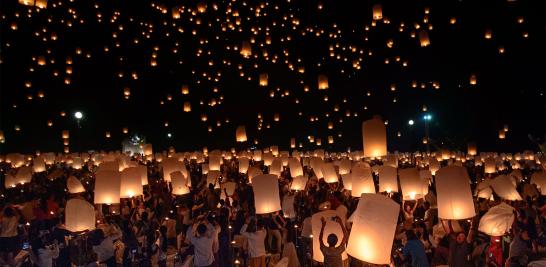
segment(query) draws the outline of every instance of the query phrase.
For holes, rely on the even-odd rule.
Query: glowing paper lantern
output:
[[[246,157],[241,157],[238,159],[238,163],[239,173],[247,173],[247,172],[249,168],[249,159]]]
[[[250,168],[249,166],[247,173],[249,180],[250,183],[252,183],[253,178],[264,174],[263,173],[260,169],[256,168],[258,167],[251,166]]]
[[[96,172],[95,176],[94,204],[115,204],[120,203],[120,196],[121,176],[119,172],[120,171],[103,170]]]
[[[331,210],[326,210],[313,214],[311,220],[312,225],[313,243],[313,260],[317,262],[324,262],[324,257],[320,249],[320,242],[319,237],[322,224],[321,219],[323,216],[326,220],[326,223],[323,234],[323,240],[324,244],[328,244],[327,239],[328,235],[334,234],[338,237],[338,241],[335,246],[339,246],[342,241],[343,231],[338,223],[331,219],[337,216],[341,217],[343,222],[343,215],[337,211]],[[345,250],[342,254],[342,259],[344,260],[348,258],[347,252],[346,254]]]
[[[484,172],[487,174],[492,174],[496,172],[496,162],[494,158],[490,157],[489,157],[485,159],[484,164]]]
[[[438,214],[439,218],[453,220],[458,220],[470,218],[476,215],[469,180],[466,168],[452,165],[441,169],[437,172],[436,179],[436,186],[438,209]]]
[[[505,175],[500,175],[493,179],[492,179],[490,183],[495,193],[500,197],[507,200],[513,200],[511,201],[517,200],[521,201],[522,199],[518,192],[517,191],[510,177]]]
[[[373,20],[381,20],[383,18],[382,13],[382,6],[381,4],[377,4],[372,7],[373,15]]]
[[[284,196],[282,202],[282,207],[283,213],[285,218],[293,219],[296,218],[296,213],[294,205],[295,196],[294,194],[290,195],[289,196],[288,194]]]
[[[345,190],[352,190],[352,174],[350,173],[342,175],[341,175],[343,183],[343,185]]]
[[[300,191],[305,189],[308,179],[308,178],[302,175],[303,176],[298,176],[294,177],[290,187],[290,190]]]
[[[362,126],[363,148],[364,157],[376,158],[388,155],[387,154],[387,145],[386,130],[385,125],[380,118],[376,118],[363,122]]]
[[[389,193],[394,192],[398,192],[397,168],[390,166],[386,166],[384,165],[379,168],[379,192],[385,192]]]
[[[69,176],[67,180],[67,188],[69,192],[69,193],[74,194],[80,193],[85,191],[85,189],[82,184],[77,178],[73,176]]]
[[[247,140],[246,130],[244,125],[240,125],[242,126],[238,126],[236,130],[236,141],[239,142],[246,142]]]
[[[280,176],[282,171],[282,160],[279,158],[274,158],[273,162],[272,163],[269,167],[269,173],[278,176]]]
[[[281,205],[280,201],[278,184],[278,180],[277,176],[269,174],[264,174],[253,178],[252,182],[255,204],[256,214],[265,214],[270,213],[281,210]]]
[[[300,162],[297,158],[290,158],[289,161],[289,166],[291,177],[303,176],[303,169]]]
[[[274,158],[272,154],[269,152],[265,152],[264,154],[263,152],[263,157],[264,165],[266,166],[270,166],[272,163]]]
[[[95,215],[95,211],[94,206],[90,203],[82,199],[71,199],[67,201],[65,209],[65,225],[66,229],[72,232],[76,232],[88,230],[94,230],[96,221]]]
[[[415,168],[410,168],[406,169],[399,169],[400,180],[400,184],[402,192],[403,198],[406,200],[412,200],[419,199],[424,197],[422,183],[419,174],[418,170]]]
[[[319,75],[318,78],[318,89],[321,90],[325,90],[329,88],[328,79],[329,78],[325,75]]]
[[[467,154],[473,156],[477,155],[477,147],[475,143],[469,143],[467,146]]]
[[[347,253],[355,258],[368,263],[377,264],[384,264],[388,265],[391,261],[391,252],[394,235],[396,228],[400,209],[400,205],[386,196],[374,194],[363,194],[360,199],[357,209],[353,217],[353,223],[348,241],[347,249]]]
[[[62,139],[68,139],[69,137],[69,131],[67,130],[63,130],[62,133]]]
[[[263,73],[259,75],[259,85],[262,86],[268,86],[268,74],[264,73]]]
[[[189,101],[185,101],[187,102],[184,102],[183,107],[183,111],[186,112],[191,112],[191,103]]]
[[[428,32],[424,30],[422,30],[419,32],[419,36],[420,46],[422,47],[426,47],[430,45],[430,40],[428,34]]]
[[[153,155],[153,151],[152,144],[144,144],[143,147],[143,152],[145,156]]]
[[[339,174],[341,175],[346,174],[351,172],[352,164],[351,160],[347,159],[342,159],[339,164]]]
[[[475,74],[471,74],[469,83],[471,84],[469,85],[476,85],[477,83],[477,78]]]
[[[478,229],[479,231],[491,236],[502,236],[509,231],[513,223],[515,218],[514,213],[514,208],[507,204],[501,202],[499,205],[492,207],[482,216],[480,220]]]
[[[502,129],[498,131],[498,138],[501,139],[505,139],[505,131]]]
[[[141,174],[137,168],[132,167],[124,169],[121,173],[120,194],[120,198],[131,198],[135,196],[139,196],[143,194],[143,190]]]
[[[163,168],[163,177],[164,181],[170,182],[170,173],[177,171],[181,171],[185,168],[184,163],[179,161],[175,158],[165,158],[167,159],[163,160],[161,164]],[[210,163],[209,166],[210,168]]]
[[[142,184],[143,185],[148,185],[148,176],[147,167],[145,166],[138,166],[133,168],[136,168],[138,173],[138,178],[139,176]]]
[[[539,171],[541,172],[534,172],[532,175],[530,180],[531,184],[535,184],[540,190],[542,195],[546,195],[546,173],[543,171]]]
[[[252,55],[252,51],[250,43],[248,41],[244,41],[243,40],[242,45],[240,52],[243,57],[250,57],[248,56]]]
[[[190,191],[187,185],[187,181],[182,172],[178,171],[169,174],[171,178],[172,194],[177,195],[182,195],[190,193]]]
[[[33,171],[36,173],[42,172],[46,170],[45,162],[44,161],[42,157],[36,157],[33,161]]]
[[[323,177],[326,183],[334,183],[338,182],[338,178],[334,165],[331,163],[326,163],[322,164],[322,171]]]
[[[376,193],[375,186],[372,174],[370,169],[359,166],[361,165],[356,165],[352,172],[352,189],[351,193],[352,197],[360,197],[364,193]]]

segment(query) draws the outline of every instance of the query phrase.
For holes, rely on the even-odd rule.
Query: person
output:
[[[470,260],[471,246],[473,239],[472,231],[474,230],[472,220],[470,227],[468,235],[463,232],[454,233],[452,226],[450,221],[442,220],[442,224],[446,233],[449,238],[449,250],[448,265],[451,267],[465,267],[471,265]]]
[[[257,220],[253,218],[248,218],[245,223],[242,227],[240,233],[247,238],[248,242],[248,251],[250,259],[250,267],[265,267],[266,265],[265,261],[266,251],[264,242],[267,234],[264,229],[264,225],[263,220]]]
[[[155,242],[154,243],[154,247],[156,251],[158,264],[159,267],[166,267],[167,253],[167,227],[165,226],[161,226],[157,232],[156,237],[157,237]]]
[[[487,248],[485,262],[487,267],[488,266],[499,267],[503,266],[503,252],[502,248],[501,237],[491,237],[489,247]]]
[[[323,239],[324,231],[326,224],[326,220],[323,216],[321,219],[322,224],[319,236],[320,245],[320,249],[324,257],[324,267],[343,267],[342,255],[345,250],[345,245],[348,239],[348,235],[341,219],[338,215],[334,219],[340,226],[343,232],[343,237],[341,242],[337,247],[336,245],[338,242],[338,237],[332,233],[328,235],[327,240],[328,246],[325,245]]]
[[[415,203],[413,207],[410,206],[412,205],[406,205],[406,203],[404,199],[402,205],[402,207],[405,209],[403,210],[404,218],[405,220],[413,223],[414,215],[414,213],[418,205],[418,201],[415,201]]]
[[[167,233],[166,238],[167,236],[168,245],[176,247],[176,239],[177,235],[176,230],[177,222],[173,213],[169,213],[168,217],[166,217],[163,223],[163,224],[167,229]]]
[[[32,243],[32,250],[37,260],[38,261],[34,263],[39,267],[53,267],[53,259],[56,259],[59,255],[59,248],[56,239],[52,245],[46,246],[41,238],[36,238]]]
[[[411,267],[428,267],[429,265],[427,257],[423,243],[417,237],[413,230],[406,230],[407,241],[405,245],[399,253],[400,257],[403,261],[409,257],[411,257]]]
[[[97,230],[96,234],[96,238],[92,248],[95,253],[96,253],[97,257],[97,262],[100,264],[105,264],[109,267],[115,267],[116,265],[115,254],[114,241],[122,237],[119,235],[112,235],[105,238],[105,233],[101,230]]]
[[[526,229],[520,229],[518,230],[514,230],[515,234],[514,240],[510,243],[508,259],[507,258],[506,266],[512,267],[513,266],[519,266],[523,265],[526,266],[532,253],[532,249],[530,245],[530,239],[529,234]]]
[[[15,250],[16,252],[18,248],[18,224],[19,218],[13,207],[7,206],[3,211],[2,217],[0,220],[0,255],[4,261],[9,264],[13,264]]]
[[[282,253],[282,244],[283,240],[281,232],[282,226],[280,221],[278,218],[278,214],[272,214],[268,219],[268,243],[270,248],[274,251],[278,253]],[[273,238],[275,238],[276,242],[275,241],[275,246],[273,246]]]
[[[211,235],[211,233],[208,233],[206,223],[200,223],[197,227],[197,234],[190,237],[190,241],[194,248],[194,267],[209,267],[214,266],[213,244],[214,240]]]

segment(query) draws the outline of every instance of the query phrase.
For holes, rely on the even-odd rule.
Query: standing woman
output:
[[[262,220],[257,220],[253,218],[248,218],[245,223],[242,227],[240,233],[247,238],[248,242],[248,251],[250,259],[250,267],[266,267],[265,261],[266,257],[265,243],[264,242],[267,234],[264,228],[264,224]]]
[[[12,207],[8,206],[4,209],[0,222],[0,255],[2,259],[10,265],[14,265],[14,259],[13,259],[15,251],[18,249],[18,223],[19,219],[18,216]]]
[[[157,236],[154,246],[156,249],[157,258],[158,264],[159,267],[165,267],[166,265],[167,253],[167,227],[165,226],[161,226],[157,232],[156,236]]]

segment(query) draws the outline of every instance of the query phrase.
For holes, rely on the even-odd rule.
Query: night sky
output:
[[[329,150],[362,149],[361,123],[377,114],[387,122],[388,150],[412,151],[425,149],[421,141],[425,134],[423,115],[430,114],[432,118],[429,124],[431,149],[446,148],[466,151],[467,142],[476,142],[479,151],[503,151],[512,152],[538,148],[528,135],[544,140],[546,124],[546,1],[389,1],[375,2],[347,1],[143,1],[127,0],[77,1],[49,1],[46,8],[23,5],[16,1],[2,0],[0,4],[0,126],[6,141],[0,145],[0,152],[63,151],[61,131],[70,130],[70,151],[121,149],[121,141],[134,133],[140,133],[158,150],[173,146],[178,150],[189,150],[238,147],[235,141],[235,128],[245,124],[250,143],[260,147],[277,145],[288,150],[292,136],[307,149],[323,148]],[[382,20],[372,20],[373,5],[382,5]],[[327,76],[329,89],[318,90],[318,75]],[[421,47],[420,37],[423,32],[429,35],[430,46]],[[259,74],[268,74],[268,86],[259,86]],[[243,43],[251,45],[251,56],[241,55]],[[322,139],[321,147],[308,141],[308,136]],[[506,124],[509,129],[504,140],[497,137]],[[80,110],[84,117],[78,124],[73,115]],[[184,102],[191,103],[191,112],[183,112]],[[327,144],[328,136],[333,136],[334,144]],[[471,76],[476,77],[476,84],[471,84]],[[188,87],[188,94],[183,94],[184,85]]]

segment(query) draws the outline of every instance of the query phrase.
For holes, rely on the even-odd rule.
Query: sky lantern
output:
[[[179,161],[175,158],[167,158],[163,160],[161,164],[163,169],[163,180],[169,182],[170,180],[170,173],[177,171],[182,171],[183,168],[185,168],[184,163]],[[210,164],[209,162],[209,166],[210,168]]]
[[[252,182],[255,204],[256,214],[266,214],[281,210],[281,204],[279,194],[278,181],[278,177],[274,175],[268,174],[264,174],[253,178]]]
[[[69,193],[74,194],[80,193],[85,191],[85,189],[82,184],[77,178],[73,176],[69,176],[67,179],[67,188],[69,192]]]
[[[502,236],[509,231],[515,219],[513,207],[503,202],[500,203],[500,204],[490,208],[480,219],[478,230],[481,232],[494,237],[498,236]]]
[[[506,135],[504,129],[502,129],[498,131],[498,138],[501,139],[505,139]]]
[[[206,12],[207,7],[206,3],[202,2],[198,2],[200,3],[197,3],[197,10],[199,13],[203,13]]]
[[[173,20],[174,19],[179,19],[181,18],[180,11],[178,8],[179,7],[175,7],[173,8],[172,8],[171,12]]]
[[[430,45],[430,41],[429,36],[427,31],[423,30],[422,29],[419,33],[419,39],[421,48],[422,47],[426,47]]]
[[[301,165],[300,161],[296,158],[293,157],[289,159],[288,164],[290,171],[291,177],[303,176],[304,175],[302,166]]]
[[[99,170],[95,175],[94,204],[116,204],[120,203],[120,194],[121,176],[119,171],[105,170]]]
[[[323,177],[326,183],[334,183],[338,182],[338,176],[337,174],[334,166],[333,163],[323,163],[321,167],[322,173],[324,177]]]
[[[378,117],[374,117],[373,119],[369,120],[363,122],[362,127],[363,149],[363,157],[374,158],[382,157],[387,155],[387,146],[386,129],[385,125],[382,120]]]
[[[144,144],[142,149],[143,151],[144,156],[154,155],[153,154],[152,144]]]
[[[33,161],[33,171],[36,173],[42,172],[46,170],[45,162],[44,161],[43,157],[35,157]]]
[[[282,171],[282,160],[279,158],[274,158],[271,165],[269,167],[269,173],[278,176],[280,176]]]
[[[296,148],[296,140],[295,138],[291,138],[290,141],[290,148]]]
[[[328,77],[325,75],[318,75],[318,89],[321,90],[325,90],[329,88]]]
[[[422,183],[421,179],[418,172],[417,168],[409,168],[405,169],[399,169],[400,182],[403,198],[406,200],[416,200],[424,197]]]
[[[510,200],[513,201],[517,200],[521,201],[523,199],[522,198],[516,189],[516,188],[512,180],[509,176],[504,175],[500,175],[490,181],[490,184],[496,194],[500,197],[506,200]]]
[[[185,176],[180,171],[177,171],[170,173],[172,190],[172,194],[175,195],[181,195],[188,194],[190,191],[187,185],[187,180]]]
[[[62,133],[62,139],[68,139],[69,137],[69,131],[67,130],[63,130]]]
[[[468,143],[467,148],[467,154],[473,156],[477,155],[477,147],[475,143]]]
[[[357,207],[353,215],[353,223],[347,245],[347,253],[357,259],[369,263],[387,265],[391,263],[391,257],[392,245],[397,224],[400,209],[400,205],[386,196],[375,194],[362,194]]]
[[[539,190],[540,188],[541,195],[546,195],[546,173],[543,171],[536,171],[538,172],[534,172],[531,176],[530,183],[536,185]]]
[[[238,160],[238,165],[239,173],[247,173],[247,172],[249,168],[249,159],[246,157],[240,157]]]
[[[380,4],[376,4],[372,7],[373,15],[373,20],[381,20],[383,18],[382,11],[382,5]]]
[[[485,39],[491,39],[492,37],[492,30],[490,29],[486,29],[484,36]]]
[[[394,192],[398,192],[398,189],[397,168],[390,166],[382,165],[379,169],[379,192],[385,192],[389,193]]]
[[[241,125],[237,127],[236,132],[236,141],[239,142],[246,142],[247,140],[246,130],[244,125]]]
[[[302,176],[298,176],[294,177],[290,186],[290,190],[299,191],[304,190],[306,186],[308,179],[306,176],[300,175]]]
[[[352,182],[351,193],[352,197],[360,197],[364,193],[376,193],[375,185],[373,179],[372,173],[370,168],[366,168],[361,165],[356,165],[352,170],[351,177],[352,175]]]
[[[323,240],[324,244],[327,244],[327,236],[333,233],[338,237],[338,241],[336,246],[339,246],[342,241],[343,231],[339,223],[333,220],[337,215],[341,218],[343,223],[345,223],[345,218],[343,214],[339,211],[333,210],[326,210],[313,214],[311,218],[313,241],[313,260],[320,263],[324,262],[324,257],[320,249],[320,244],[319,237],[322,224],[321,218],[325,218],[326,222],[323,234]],[[348,258],[347,252],[346,254],[345,250],[342,254],[342,259],[344,260]]]
[[[496,162],[494,158],[493,157],[489,157],[484,160],[484,172],[487,174],[491,174],[496,173]]]
[[[96,218],[95,217],[95,211],[94,206],[90,203],[82,199],[75,198],[67,201],[65,209],[65,225],[66,229],[72,232],[89,231],[95,229]]]
[[[252,54],[252,49],[250,43],[248,41],[244,41],[243,40],[242,45],[240,52],[241,55],[246,58],[250,57]]]
[[[259,85],[262,86],[268,86],[268,74],[266,73],[261,73],[259,76]]]
[[[247,174],[249,179],[249,183],[252,183],[253,178],[258,176],[263,175],[263,172],[258,168],[254,166],[250,166],[248,169]]]
[[[131,198],[137,196],[143,195],[143,189],[141,175],[138,169],[134,167],[130,167],[125,169],[121,172],[120,195],[121,198]]]
[[[469,85],[476,85],[477,83],[477,76],[475,74],[471,74],[469,83],[471,84]]]
[[[438,171],[436,175],[436,187],[438,210],[438,217],[444,219],[455,220],[467,219],[476,216],[470,185],[470,181],[466,169],[463,167],[451,165],[443,168]]]
[[[220,167],[221,165],[222,159],[221,155],[209,155],[209,170],[214,171],[220,171]]]
[[[186,112],[191,112],[191,103],[189,101],[185,101],[183,105],[183,111]]]

